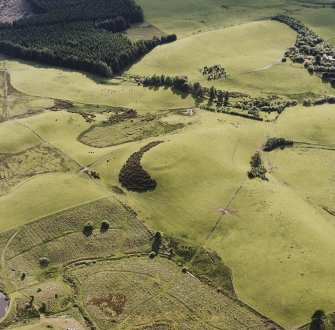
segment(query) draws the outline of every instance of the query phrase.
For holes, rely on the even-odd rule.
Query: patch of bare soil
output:
[[[0,0],[0,22],[5,23],[10,23],[25,16],[27,16],[33,13],[32,7],[31,6],[28,1],[29,0]]]

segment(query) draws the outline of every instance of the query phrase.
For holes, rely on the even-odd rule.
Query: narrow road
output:
[[[6,62],[4,62],[4,67],[1,71],[3,72],[4,85],[3,96],[3,116],[6,121],[10,119],[10,108],[8,98],[8,79],[9,75],[7,70],[6,67]]]

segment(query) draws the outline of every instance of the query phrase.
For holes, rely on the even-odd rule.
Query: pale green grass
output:
[[[18,95],[9,96],[9,101],[10,113],[11,117],[19,116],[27,114],[33,114],[34,112],[41,111],[50,107],[54,106],[54,100],[47,98],[32,97],[30,96],[19,93]]]
[[[252,1],[238,0],[227,0],[223,2],[220,0],[185,0],[181,1],[177,0],[171,0],[167,1],[161,0],[137,0],[138,4],[141,5],[144,10],[146,20],[150,22],[162,30],[167,33],[177,33],[179,37],[197,33],[201,31],[239,24],[246,22],[270,17],[285,9],[291,8],[292,4],[288,1],[272,0],[256,0]]]
[[[304,148],[294,148],[283,151],[278,151],[273,154],[272,164],[274,167],[274,174],[278,180],[289,186],[295,191],[304,197],[310,203],[318,207],[324,207],[335,214],[335,150],[308,149]],[[307,178],[303,180],[300,178]]]
[[[285,137],[297,141],[326,145],[327,146],[335,146],[335,133],[333,124],[335,119],[335,105],[322,105],[324,106],[308,107],[295,107],[287,110],[281,115],[275,127],[274,134],[279,137]]]
[[[126,107],[135,108],[142,112],[148,112],[157,111],[163,109],[186,107],[194,104],[193,98],[187,98],[183,99],[173,93],[169,90],[162,89],[158,91],[150,90],[132,83],[122,81],[121,79],[106,80],[74,71],[34,64],[27,62],[17,61],[13,59],[5,61],[11,75],[11,82],[14,87],[20,91],[30,95],[69,100],[91,104],[101,104]],[[2,63],[0,60],[0,67]]]
[[[67,155],[78,162],[82,165],[87,165],[97,159],[102,157],[114,149],[110,148],[102,148],[100,149],[88,146],[78,141],[79,134],[88,129],[91,125],[86,122],[80,115],[66,112],[67,111],[60,111],[56,112],[49,112],[25,118],[19,120],[19,122],[24,124],[33,129],[53,146],[59,149]]]
[[[27,223],[51,213],[58,212],[63,209],[71,207],[104,197],[105,195],[99,186],[95,184],[92,180],[87,177],[80,176],[73,174],[49,174],[35,177],[24,183],[18,187],[9,194],[0,198],[0,231],[5,231]]]
[[[306,98],[328,95],[335,95],[335,90],[328,84],[322,83],[321,79],[315,75],[311,76],[303,66],[291,63],[292,62],[283,63],[279,62],[274,66],[264,70],[234,76],[230,77],[226,80],[220,80],[218,84],[219,87],[229,90],[242,90],[254,95],[274,94],[295,99],[301,102]]]
[[[304,198],[289,187],[277,181],[274,177],[269,175],[271,182],[248,181],[237,197],[231,208],[230,215],[225,216],[206,246],[218,251],[226,263],[233,271],[234,284],[238,295],[241,299],[288,328],[306,322],[316,309],[323,308],[328,311],[335,309],[333,299],[335,291],[331,284],[335,268],[335,243],[333,239],[335,232],[334,222],[322,212],[312,207]]]
[[[192,125],[175,134],[170,135],[163,140],[167,141],[145,154],[142,160],[143,167],[158,181],[158,188],[152,192],[141,194],[127,192],[125,201],[131,205],[138,211],[140,216],[150,227],[200,243],[220,214],[219,208],[225,207],[245,176],[248,169],[251,155],[258,149],[265,139],[265,134],[262,123],[249,121],[228,116],[199,111]],[[149,141],[142,142],[121,148],[93,168],[102,174],[102,181],[108,185],[118,185],[118,174],[123,164],[132,153]]]
[[[303,99],[305,94],[312,92],[317,95],[333,94],[334,89],[328,84],[323,84],[319,77],[309,75],[302,65],[295,65],[290,62],[284,64],[280,62],[286,49],[295,44],[296,33],[283,24],[271,21],[260,21],[198,34],[157,48],[130,69],[130,73],[144,76],[156,74],[174,75],[187,75],[192,82],[198,81],[205,85],[234,91],[242,91],[255,95],[261,95],[265,93],[271,93],[286,96],[297,97]],[[220,64],[228,71],[228,78],[208,82],[199,70],[205,66]]]
[[[207,65],[221,64],[227,71],[229,75],[234,75],[243,73],[262,68],[274,63],[276,60],[281,59],[286,49],[294,44],[296,34],[286,26],[280,23],[271,21],[262,21],[260,22],[254,22],[241,25],[213,31],[201,33],[191,37],[185,38],[171,44],[161,46],[155,49],[138,63],[131,68],[130,73],[144,75],[160,74],[179,75],[187,75],[191,80],[200,81],[206,80],[199,70]],[[276,38],[272,37],[276,34]]]
[[[12,121],[7,121],[9,122],[4,122],[0,124],[0,153],[15,153],[23,151],[36,145],[41,143],[41,140],[32,132],[28,129]]]
[[[330,41],[335,47],[335,31],[334,8],[321,8],[319,9],[306,9],[296,14],[296,17],[302,21],[327,41]]]

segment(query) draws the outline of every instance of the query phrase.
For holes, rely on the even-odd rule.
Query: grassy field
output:
[[[29,129],[11,121],[0,123],[0,153],[16,153],[21,152],[27,149],[35,146],[41,143],[41,140],[32,132]]]
[[[311,77],[302,65],[294,65],[290,63],[280,63],[286,49],[294,45],[296,36],[295,32],[284,25],[274,21],[259,21],[208,32],[200,33],[190,37],[182,39],[172,44],[159,47],[154,50],[141,61],[130,69],[129,73],[143,76],[147,75],[162,74],[174,76],[179,75],[187,75],[192,82],[198,81],[209,87],[213,85],[218,88],[249,93],[253,95],[276,94],[286,96],[302,98],[312,91],[316,95],[333,94],[333,89],[327,84],[321,84],[318,77]],[[199,71],[205,66],[209,66],[220,63],[226,70],[229,77],[208,82],[206,77]],[[301,84],[295,84],[298,79]],[[204,43],[207,47],[204,52]]]
[[[32,221],[45,215],[80,204],[100,198],[106,195],[89,177],[82,177],[75,174],[48,174],[35,177],[25,182],[19,186],[9,194],[0,198],[0,231],[4,231]]]
[[[190,37],[182,39],[174,43],[162,46],[157,48],[136,65],[131,68],[130,73],[144,75],[162,74],[177,75],[186,75],[192,80],[199,81],[206,80],[199,70],[206,66],[210,66],[216,64],[221,64],[226,70],[229,75],[235,75],[251,71],[268,66],[283,56],[283,52],[294,43],[296,34],[286,26],[277,22],[267,21],[260,21],[208,32],[200,33]],[[275,33],[276,39],[272,38]],[[253,38],[256,34],[258,38]]]
[[[202,241],[204,233],[208,231],[220,213],[219,209],[225,206],[244,178],[249,166],[250,157],[261,145],[265,137],[262,123],[238,119],[229,116],[198,111],[197,115],[193,118],[193,123],[179,133],[168,136],[163,143],[144,155],[142,162],[143,166],[158,182],[157,190],[145,194],[127,193],[126,202],[134,206],[141,216],[150,226],[191,240]],[[120,148],[110,158],[106,158],[96,164],[93,168],[102,175],[102,181],[107,185],[118,185],[118,174],[123,164],[129,156],[147,142],[143,142]]]
[[[335,35],[334,31],[335,27],[335,23],[333,18],[334,14],[334,10],[329,8],[322,8],[318,9],[306,9],[297,13],[296,15],[298,19],[302,20],[305,24],[309,26],[323,38],[328,41],[335,46]]]
[[[178,108],[193,105],[193,100],[188,98],[182,99],[168,90],[161,90],[157,91],[146,89],[133,83],[128,82],[121,79],[106,80],[101,78],[63,69],[49,67],[21,61],[11,60],[7,60],[6,64],[11,75],[11,82],[16,89],[22,92],[32,95],[42,97],[47,97],[80,102],[91,104],[101,104],[134,108],[144,113],[156,111],[163,109]],[[43,81],[43,89],[39,84]]]
[[[23,152],[16,154],[0,154],[1,167],[0,172],[0,196],[9,192],[11,188],[23,181],[24,181],[31,177],[47,173],[67,172],[78,170],[78,166],[69,159],[67,159],[55,149],[42,145],[37,147],[31,148]]]
[[[307,202],[305,198],[291,188],[277,181],[274,177],[270,176],[270,183],[258,182],[247,182],[237,197],[231,208],[231,215],[224,218],[209,241],[207,246],[218,251],[225,261],[233,270],[235,287],[240,298],[289,328],[305,322],[312,313],[321,306],[327,310],[332,310],[333,306],[332,299],[334,292],[330,285],[334,267],[333,251],[335,247],[331,238],[334,234],[334,227],[331,217]]]
[[[284,10],[290,10],[301,9],[300,3],[290,1],[270,0],[257,0],[253,1],[233,0],[227,0],[223,3],[219,0],[209,0],[205,2],[198,0],[186,0],[182,2],[176,0],[172,0],[168,2],[161,0],[137,0],[145,12],[145,18],[159,28],[168,33],[176,33],[181,37],[186,36],[208,30],[240,24],[247,22],[268,18]]]

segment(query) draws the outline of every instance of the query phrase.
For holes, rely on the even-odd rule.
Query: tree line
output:
[[[287,25],[297,32],[297,37],[295,46],[290,48],[286,51],[285,56],[289,58],[294,62],[304,64],[304,67],[308,70],[310,74],[317,72],[321,75],[323,80],[330,83],[335,88],[335,66],[335,50],[333,46],[324,40],[313,31],[301,22],[291,17],[284,15],[279,15],[271,18]],[[332,57],[334,60],[331,60]]]
[[[96,0],[92,1],[88,0],[59,0],[55,1],[51,0],[29,0],[39,13],[36,15],[25,17],[14,22],[14,26],[20,27],[24,26],[39,25],[63,22],[69,22],[108,19],[122,16],[128,21],[132,23],[139,22],[143,22],[144,18],[142,9],[135,4],[134,0]]]

